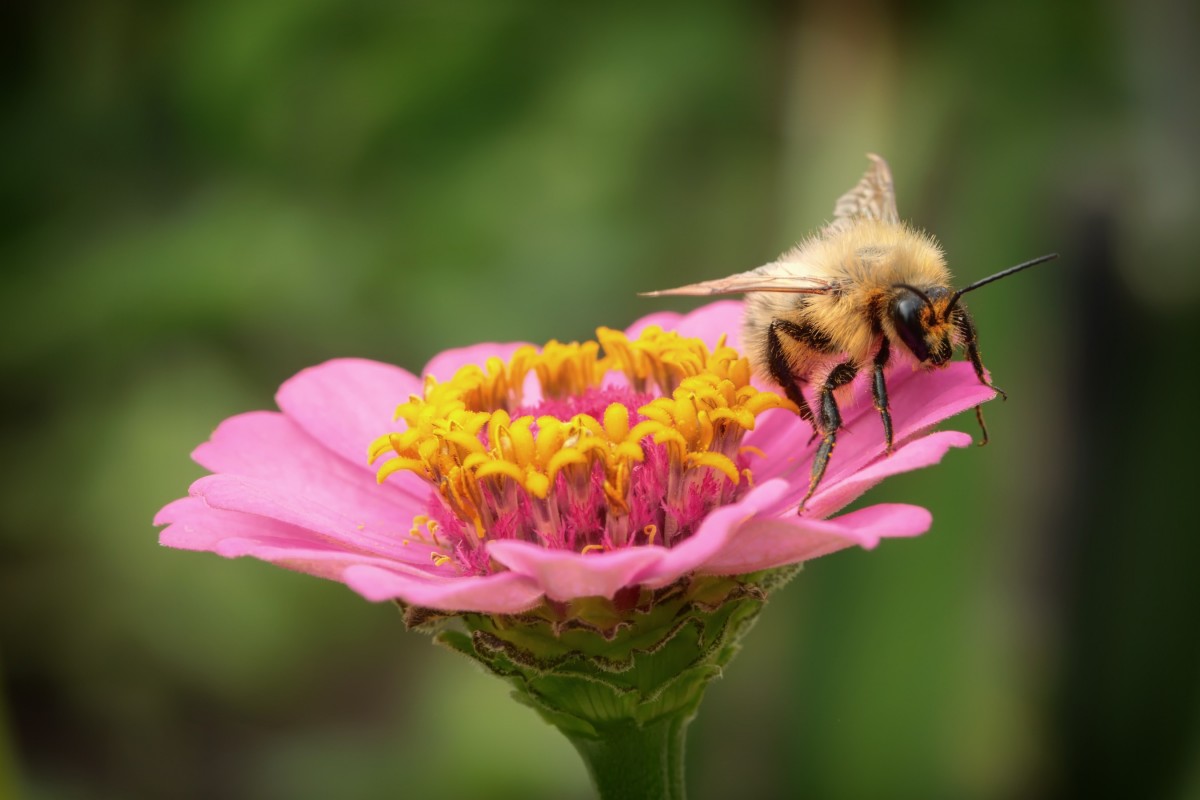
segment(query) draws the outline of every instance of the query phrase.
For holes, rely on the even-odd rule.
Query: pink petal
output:
[[[276,520],[239,512],[210,508],[198,497],[186,497],[171,503],[156,516],[155,524],[169,524],[160,534],[160,544],[181,549],[212,552],[225,557],[249,556],[297,571],[339,581],[343,570],[347,565],[368,564],[411,570],[414,574],[426,573],[434,579],[432,562],[426,559],[427,567],[421,571],[389,559],[371,556],[322,542],[304,529]]]
[[[344,571],[342,578],[352,589],[369,600],[376,601],[399,599],[418,606],[447,611],[473,611],[483,613],[520,613],[538,605],[543,593],[531,579],[513,572],[501,572],[489,576],[432,580],[405,575],[387,569],[371,566],[351,566]]]
[[[725,300],[707,304],[684,316],[678,323],[675,329],[680,335],[702,339],[710,348],[714,348],[722,335],[726,335],[726,344],[741,352],[744,306],[741,301]]]
[[[972,442],[970,435],[956,431],[943,431],[933,433],[909,442],[893,452],[890,456],[882,456],[870,465],[838,481],[823,482],[819,490],[807,505],[806,514],[818,518],[828,517],[889,476],[930,466],[940,461],[951,447],[961,448],[970,446]]]
[[[944,369],[915,372],[901,368],[888,375],[895,442],[901,442],[926,430],[941,421],[987,401],[995,396],[994,391],[979,383],[970,365],[964,362],[955,362]],[[885,453],[882,424],[870,400],[863,376],[855,382],[853,400],[842,405],[844,428],[838,432],[836,448],[830,460],[824,482],[832,483],[848,477]],[[756,479],[784,477],[806,490],[813,456],[820,440],[815,440],[803,448],[794,460],[772,460],[763,470],[755,470]],[[747,444],[756,444],[767,451],[762,434],[754,430],[745,440]]]
[[[968,362],[958,361],[940,369],[924,370],[901,366],[888,375],[893,422],[897,441],[924,430],[941,421],[992,399],[996,396],[995,391],[980,383]],[[868,376],[864,376],[860,402],[856,410],[855,418],[873,419],[875,429],[882,441],[882,423],[872,404],[867,387]]]
[[[757,517],[739,526],[731,543],[700,567],[700,571],[713,574],[741,574],[810,560],[855,545],[868,549],[874,548],[882,538],[915,536],[925,532],[931,526],[932,516],[925,508],[900,504],[881,504],[859,510],[833,520],[819,520],[802,517],[767,518]]]
[[[195,551],[211,551],[219,541],[229,535],[249,535],[249,529],[239,528],[230,534],[220,526],[196,524],[197,520],[212,510],[199,498],[188,496],[171,502],[156,514],[153,521],[154,526],[169,525],[160,534],[160,545]],[[296,529],[291,526],[269,519],[264,525],[264,532],[271,536],[289,534]]]
[[[959,361],[945,369],[904,375],[898,380],[891,407],[896,442],[902,442],[944,420],[993,398],[996,392],[979,383],[969,365]],[[883,429],[877,413],[869,401],[863,402],[848,429],[839,434],[836,453],[830,464],[826,480],[837,481],[861,468],[884,453]]]
[[[156,518],[156,524],[170,524],[160,535],[161,544],[180,548],[211,551],[226,557],[251,556],[289,569],[343,582],[368,600],[377,601],[399,598],[433,608],[501,613],[522,611],[536,604],[540,595],[528,582],[508,572],[485,578],[467,578],[434,574],[432,563],[426,558],[424,568],[350,551],[314,540],[309,532],[292,525],[254,515],[211,508],[197,498],[184,498],[165,507]]]
[[[279,407],[307,433],[323,445],[365,471],[373,473],[375,469],[367,463],[368,447],[377,437],[393,431],[403,430],[404,423],[394,421],[395,409],[412,394],[421,392],[421,381],[406,370],[390,365],[362,359],[337,359],[303,370],[282,385],[276,396]]]
[[[402,544],[412,520],[370,517],[371,510],[351,515],[330,508],[314,499],[261,480],[229,475],[210,475],[196,481],[190,488],[191,495],[202,498],[210,508],[241,512],[282,522],[303,529],[308,540],[360,553],[383,556],[404,562],[420,564],[427,563],[430,550],[414,541],[409,547]]]
[[[565,550],[553,550],[528,542],[513,540],[489,541],[488,552],[498,562],[518,574],[526,576],[552,599],[564,601],[579,597],[598,596],[610,598],[620,589],[638,582],[636,578],[661,560],[670,551],[659,546],[635,547],[608,552],[584,554]]]
[[[664,311],[658,311],[647,315],[639,319],[627,328],[625,332],[630,339],[636,339],[647,327],[656,326],[665,331],[675,330],[682,315],[676,312]]]
[[[637,577],[637,581],[652,588],[667,585],[684,574],[701,568],[714,559],[728,547],[742,525],[767,509],[781,505],[793,490],[785,481],[772,481],[755,487],[736,503],[716,509],[705,518],[690,538],[663,552],[660,558]]]
[[[642,584],[652,588],[668,584],[707,561],[726,546],[736,527],[763,509],[777,504],[791,489],[785,482],[778,481],[771,484],[757,487],[737,503],[717,509],[708,516],[690,538],[669,549],[657,546],[631,548],[603,553],[581,553],[546,549],[532,543],[509,540],[489,542],[488,551],[496,561],[516,572],[529,576],[553,599],[563,601],[578,597],[595,596],[612,597],[621,587]]]
[[[743,447],[757,447],[764,455],[751,454],[750,467],[757,482],[764,482],[792,472],[799,466],[809,470],[814,449],[808,444],[813,432],[812,426],[789,409],[769,409],[756,418],[755,428],[747,433],[743,439]]]
[[[316,441],[285,415],[275,412],[250,412],[224,420],[207,442],[199,446],[192,454],[196,461],[213,472],[259,479],[321,503],[344,514],[359,514],[395,520],[408,520],[425,509],[430,492],[430,486],[412,473],[397,473],[380,486],[371,472],[348,462]]]
[[[490,357],[497,357],[506,362],[520,348],[527,345],[521,342],[511,342],[509,343],[485,343],[443,351],[431,359],[421,372],[421,376],[432,375],[440,382],[448,381],[459,368],[468,365],[476,365],[482,368]]]

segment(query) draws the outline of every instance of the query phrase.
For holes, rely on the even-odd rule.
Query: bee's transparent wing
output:
[[[718,279],[667,290],[642,293],[646,296],[679,295],[708,295],[750,292],[772,292],[818,294],[828,293],[832,287],[826,279],[805,275],[806,270],[802,264],[786,260],[791,253],[784,255],[781,259],[753,270]],[[871,164],[858,183],[838,199],[834,211],[834,219],[823,230],[826,235],[850,229],[855,223],[864,219],[872,219],[898,224],[900,220],[896,206],[891,172],[887,162],[877,154],[866,154]]]
[[[876,154],[868,154],[871,164],[859,182],[851,189],[839,198],[835,205],[833,221],[826,226],[825,233],[831,233],[846,230],[859,220],[872,219],[895,223],[900,222],[896,206],[894,189],[890,169],[886,161]]]
[[[762,291],[769,292],[821,294],[829,292],[832,287],[827,281],[797,273],[798,264],[787,262],[773,262],[749,271],[722,278],[671,289],[641,293],[646,296],[681,295],[708,295]]]

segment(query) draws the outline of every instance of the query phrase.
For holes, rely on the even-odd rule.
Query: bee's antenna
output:
[[[1057,258],[1058,253],[1051,253],[1019,264],[979,280],[955,292],[946,308],[945,315],[947,319],[962,295],[995,281],[1023,270]]]

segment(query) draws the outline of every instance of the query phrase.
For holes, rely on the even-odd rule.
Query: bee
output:
[[[893,451],[893,427],[884,370],[903,353],[927,370],[947,366],[957,348],[962,348],[980,382],[1006,398],[1006,394],[991,382],[981,360],[975,324],[960,300],[965,293],[1057,257],[1052,253],[1008,268],[954,291],[940,244],[931,236],[902,222],[897,211],[891,172],[884,158],[868,153],[870,165],[860,181],[836,201],[832,222],[772,262],[728,277],[646,294],[650,296],[745,293],[744,345],[755,370],[778,385],[822,440],[814,457],[808,489],[797,511],[801,513],[823,478],[843,423],[838,403],[850,392],[849,384],[861,370],[870,369],[873,404],[882,421],[888,455]],[[974,409],[982,432],[981,445],[989,438],[980,406]],[[814,402],[809,403],[800,385],[809,385],[815,389]]]

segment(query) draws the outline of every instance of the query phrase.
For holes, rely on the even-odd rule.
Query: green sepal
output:
[[[765,603],[766,593],[787,581],[799,570],[781,569],[740,576],[689,576],[661,589],[628,589],[611,599],[592,597],[561,603],[547,601],[526,613],[511,615],[464,613],[452,615],[404,606],[406,624],[436,634],[435,641],[473,660],[511,685],[514,697],[564,733],[581,753],[604,798],[639,796],[625,791],[627,786],[653,787],[662,797],[682,798],[682,752],[687,725],[695,714],[708,683],[720,676]],[[639,777],[633,785],[626,780],[636,773]]]
[[[757,585],[733,577],[694,576],[657,590],[640,590],[636,598],[589,598],[564,604],[547,603],[522,615],[458,614],[461,628],[446,627],[435,636],[437,642],[471,658],[512,685],[522,702],[538,710],[552,724],[585,732],[623,721],[640,725],[685,711],[693,714],[707,682],[719,676],[764,603],[765,595]],[[431,619],[406,611],[406,620],[421,620],[424,627]]]

